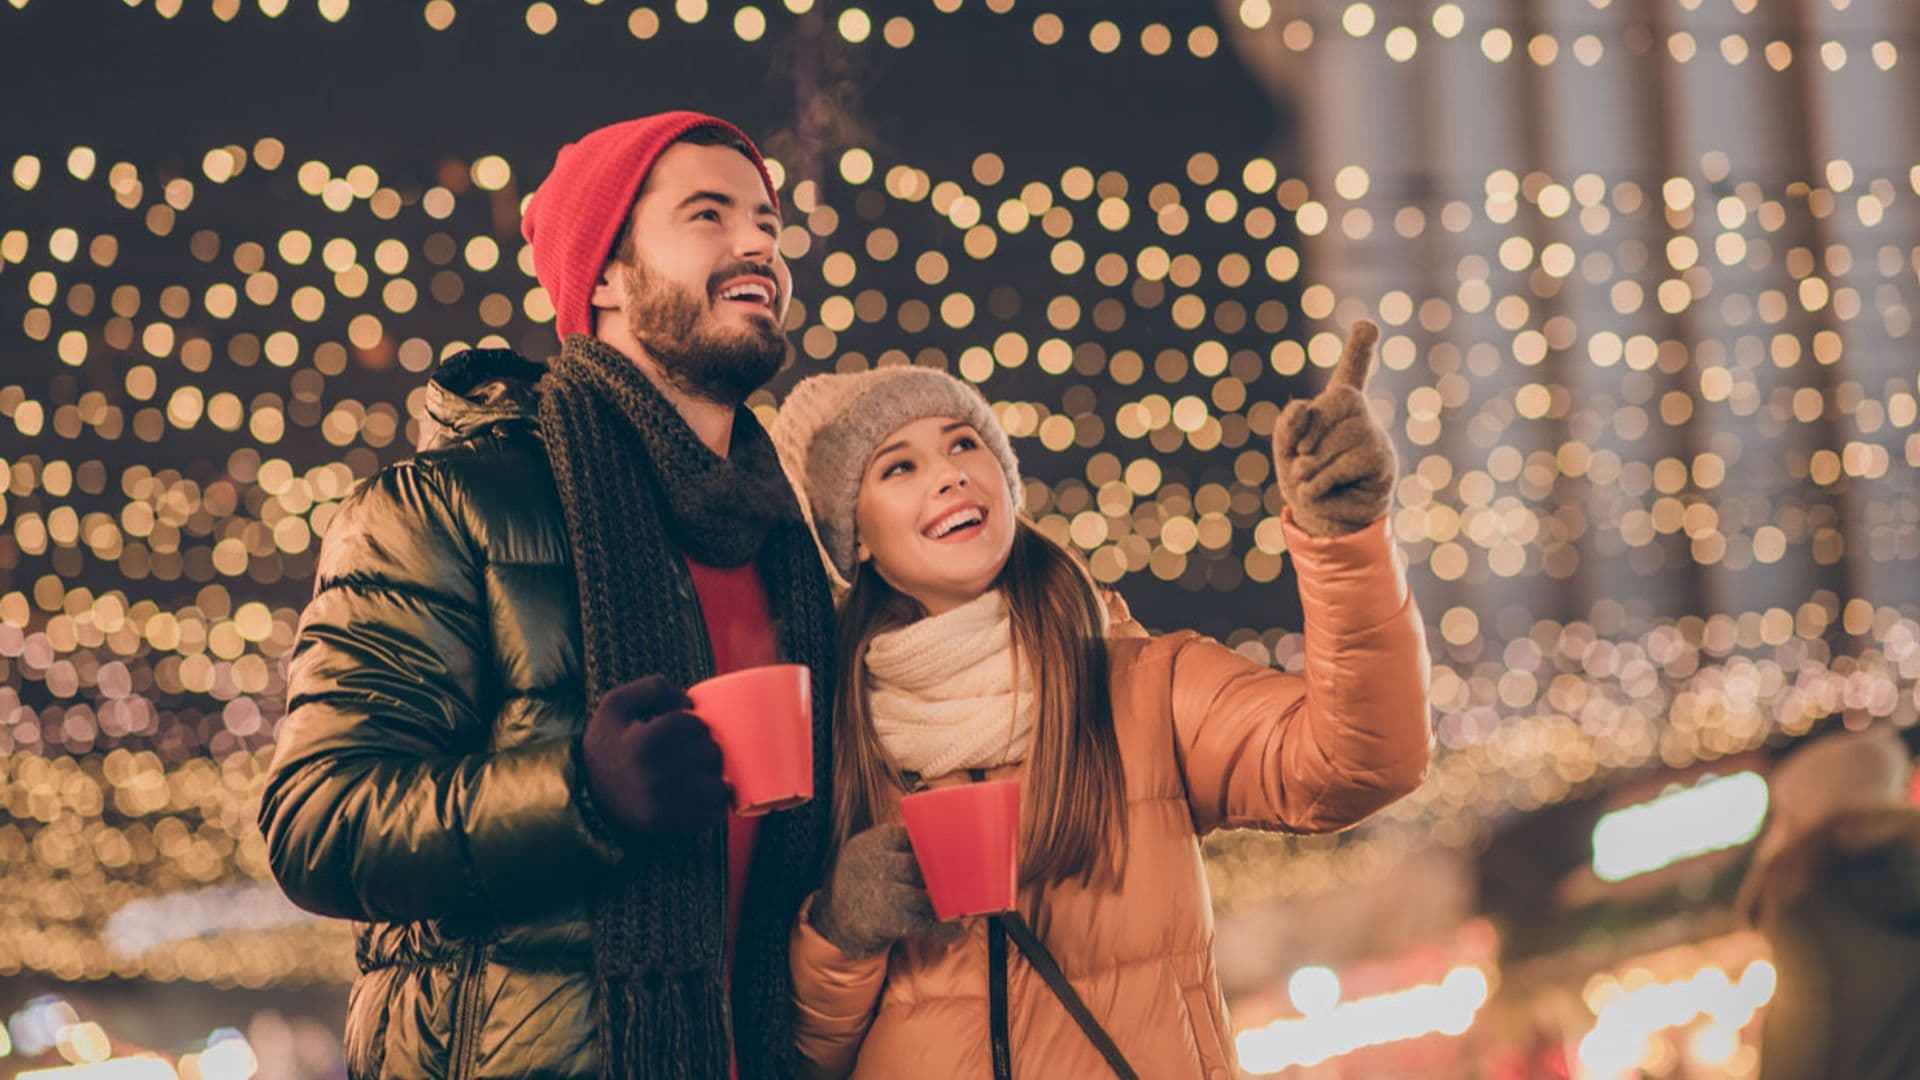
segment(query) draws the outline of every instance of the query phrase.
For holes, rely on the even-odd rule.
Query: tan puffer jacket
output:
[[[1429,761],[1428,657],[1422,625],[1385,522],[1345,537],[1317,540],[1290,526],[1286,536],[1298,571],[1305,621],[1305,674],[1276,672],[1190,631],[1150,638],[1133,623],[1123,624],[1110,641],[1112,694],[1130,815],[1126,873],[1118,890],[1092,891],[1069,884],[1023,893],[1021,905],[1076,989],[1141,1078],[1226,1080],[1236,1071],[1228,1020],[1213,961],[1214,927],[1198,840],[1217,827],[1320,833],[1351,826],[1417,787]],[[973,918],[963,939],[942,949],[907,940],[879,957],[851,959],[814,931],[802,914],[792,939],[797,1035],[803,1056],[821,1075],[926,1080],[991,1077],[985,923]],[[1009,1024],[1014,1076],[1096,1078],[1112,1073],[1039,976],[1010,948]],[[1017,776],[1022,767],[1009,765],[994,776]],[[968,781],[963,772],[932,785]]]

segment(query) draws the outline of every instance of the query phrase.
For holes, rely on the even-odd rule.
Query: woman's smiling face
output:
[[[949,417],[928,417],[905,424],[888,436],[866,465],[855,506],[856,558],[871,561],[882,578],[895,588],[916,600],[931,614],[939,614],[979,597],[995,584],[1009,556],[1015,531],[1013,498],[1000,463],[972,424]]]

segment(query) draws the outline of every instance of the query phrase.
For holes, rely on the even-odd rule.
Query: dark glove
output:
[[[921,935],[941,944],[957,940],[965,931],[959,923],[942,923],[936,916],[903,824],[878,825],[852,837],[843,846],[829,879],[812,901],[808,920],[821,935],[851,957],[864,957],[880,953],[902,938]]]
[[[1357,531],[1387,515],[1397,474],[1397,461],[1390,438],[1372,414],[1363,392],[1372,366],[1372,349],[1379,332],[1375,324],[1363,320],[1354,326],[1328,387],[1314,399],[1292,401],[1282,411],[1272,432],[1277,487],[1298,526],[1318,537],[1333,537]]]
[[[586,725],[581,744],[587,786],[596,812],[615,830],[624,835],[699,831],[722,823],[731,793],[722,778],[722,754],[703,721],[685,710],[690,704],[682,691],[667,679],[655,674],[617,686],[605,694]]]

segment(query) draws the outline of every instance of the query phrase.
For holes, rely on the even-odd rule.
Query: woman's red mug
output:
[[[1021,788],[1018,780],[1000,780],[956,785],[907,795],[901,801],[902,817],[936,913],[941,920],[1009,911],[1016,907]]]

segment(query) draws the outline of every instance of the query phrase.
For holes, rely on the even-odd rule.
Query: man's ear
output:
[[[627,298],[625,276],[621,271],[621,265],[612,260],[605,265],[589,299],[590,305],[595,308],[618,310],[624,307]]]

